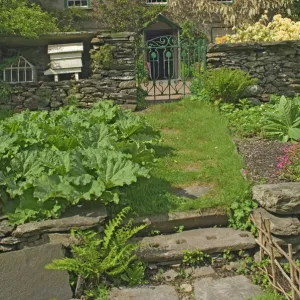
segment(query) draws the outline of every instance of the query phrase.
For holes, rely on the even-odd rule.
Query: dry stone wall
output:
[[[293,96],[300,93],[300,41],[286,41],[282,42],[248,43],[211,45],[208,47],[207,60],[208,68],[214,68],[227,67],[241,69],[248,73],[253,77],[258,79],[258,84],[259,88],[253,90],[249,96],[257,97],[261,100],[269,101],[270,95],[275,94]]]
[[[109,68],[103,69],[99,68],[95,68],[89,78],[76,81],[70,80],[55,82],[50,82],[42,81],[31,83],[10,84],[11,91],[10,96],[2,99],[0,97],[0,109],[11,109],[15,111],[21,111],[25,109],[34,110],[47,110],[56,109],[71,102],[76,101],[80,107],[89,107],[94,103],[102,100],[109,99],[120,105],[130,109],[134,109],[136,104],[135,60],[134,57],[134,34],[130,33],[121,33],[117,34],[101,33],[92,40],[92,47],[95,51],[104,45],[111,45],[113,49],[112,58]]]

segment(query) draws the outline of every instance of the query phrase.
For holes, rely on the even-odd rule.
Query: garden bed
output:
[[[244,172],[249,179],[255,183],[267,183],[272,184],[281,182],[286,180],[280,177],[279,170],[277,166],[278,162],[278,157],[283,155],[283,148],[287,146],[287,144],[283,144],[282,142],[274,140],[268,140],[256,137],[252,138],[242,139],[236,140],[237,147],[239,152],[244,159],[246,166]]]

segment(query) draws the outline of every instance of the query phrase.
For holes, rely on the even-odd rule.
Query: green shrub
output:
[[[1,121],[0,126],[0,163],[2,167],[0,173],[0,193],[3,204],[3,210],[8,216],[10,223],[19,224],[29,221],[58,217],[69,206],[76,205],[81,201],[100,201],[106,204],[119,202],[119,189],[135,182],[142,177],[149,177],[149,168],[154,160],[154,151],[151,144],[160,136],[145,121],[143,117],[137,115],[130,111],[124,111],[107,100],[98,103],[88,110],[71,107],[62,108],[56,111],[24,112]]]
[[[225,68],[218,69],[212,69],[202,74],[197,75],[194,80],[192,86],[192,92],[198,91],[204,89],[209,96],[212,101],[221,101],[227,103],[237,103],[238,101],[249,87],[255,84],[257,80],[250,77],[248,74],[241,70]]]
[[[263,128],[265,136],[270,138],[279,139],[285,142],[292,140],[294,141],[300,139],[300,98],[296,98],[292,99],[282,96],[279,103],[275,107],[274,111],[265,113],[266,120],[266,124]]]
[[[251,300],[285,300],[286,298],[281,295],[280,295],[275,292],[271,291],[268,291],[263,294],[254,298],[248,299]]]
[[[234,135],[241,137],[251,137],[259,135],[263,136],[262,135],[262,129],[265,124],[266,126],[266,120],[264,116],[265,113],[274,110],[274,104],[269,104],[254,105],[249,102],[245,100],[240,100],[239,105],[229,104],[221,104],[219,107],[222,114],[226,116],[230,130]]]
[[[131,285],[142,283],[145,269],[144,265],[137,261],[136,254],[133,253],[138,247],[138,243],[128,243],[128,240],[138,232],[147,226],[143,225],[132,227],[133,220],[131,220],[125,225],[121,226],[130,209],[126,207],[118,215],[107,224],[104,231],[103,238],[99,238],[98,233],[91,231],[84,232],[78,231],[72,231],[73,237],[79,241],[79,245],[71,245],[72,257],[68,258],[58,259],[47,265],[45,269],[66,270],[76,275],[77,279],[77,285],[76,290],[80,289],[78,285],[83,285],[83,289],[88,289],[87,294],[94,297],[97,289],[93,289],[104,283],[107,279],[112,282],[116,281],[118,282],[123,279]],[[82,295],[74,295],[77,297]]]

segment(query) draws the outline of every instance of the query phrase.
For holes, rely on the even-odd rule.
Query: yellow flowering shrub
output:
[[[300,40],[300,21],[297,22],[293,21],[289,18],[284,18],[279,14],[274,16],[272,21],[268,23],[268,19],[267,15],[263,15],[259,21],[252,25],[244,26],[237,28],[233,28],[236,33],[232,35],[227,35],[216,40],[216,43],[229,43],[252,42],[277,41],[294,40]]]

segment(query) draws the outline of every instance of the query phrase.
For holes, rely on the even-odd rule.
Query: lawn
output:
[[[147,215],[163,213],[174,211],[183,211],[213,207],[228,207],[234,199],[242,199],[249,190],[249,184],[243,178],[240,171],[243,167],[243,162],[235,150],[235,146],[229,134],[226,121],[216,109],[204,103],[186,99],[176,103],[156,105],[148,108],[142,113],[153,127],[160,130],[164,141],[156,147],[158,159],[152,170],[152,179],[142,179],[137,183],[123,190],[123,196],[138,215]],[[175,189],[194,185],[212,188],[208,193],[196,199],[189,199],[185,197],[176,195]]]

